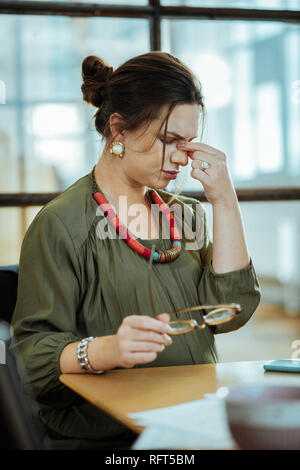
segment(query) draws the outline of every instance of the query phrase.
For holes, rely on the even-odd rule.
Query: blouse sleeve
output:
[[[212,305],[222,303],[237,303],[241,305],[242,311],[233,320],[223,324],[212,326],[214,334],[224,333],[236,330],[243,326],[250,318],[255,311],[260,301],[261,295],[259,282],[256,275],[251,258],[249,265],[241,269],[223,273],[216,273],[212,266],[212,254],[213,244],[210,239],[205,212],[204,213],[204,239],[203,246],[200,251],[200,255],[203,269],[198,287],[199,300],[202,305]]]
[[[76,312],[80,298],[79,267],[72,240],[63,222],[54,212],[42,209],[33,221],[26,234],[22,245],[19,266],[18,288],[17,301],[12,321],[13,333],[11,348],[16,357],[18,369],[22,379],[30,388],[34,396],[39,402],[56,407],[65,407],[73,401],[76,396],[59,381],[60,370],[59,363],[60,355],[64,347],[69,343],[79,341],[76,330]]]

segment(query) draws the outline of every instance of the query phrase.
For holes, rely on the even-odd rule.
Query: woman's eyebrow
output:
[[[182,136],[176,133],[171,131],[167,131],[168,134],[171,134],[175,136],[184,140],[185,140],[185,137]],[[193,137],[189,140],[192,140],[196,138],[197,136],[197,135]]]

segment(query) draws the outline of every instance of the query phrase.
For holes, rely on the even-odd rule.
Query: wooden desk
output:
[[[74,374],[64,374],[60,376],[61,382],[93,404],[106,412],[139,434],[144,428],[135,425],[135,421],[127,417],[127,413],[165,407],[190,401],[201,399],[205,393],[215,393],[218,388],[222,386],[239,385],[251,383],[262,383],[272,384],[276,383],[300,385],[300,375],[293,373],[265,372],[262,365],[267,361],[241,362],[164,367],[111,370],[102,375]]]

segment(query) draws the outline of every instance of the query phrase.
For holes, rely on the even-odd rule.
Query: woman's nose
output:
[[[181,164],[179,165],[186,166],[188,163],[188,157],[186,151],[184,151],[176,146],[176,148],[172,153],[171,158],[171,162],[174,163]]]

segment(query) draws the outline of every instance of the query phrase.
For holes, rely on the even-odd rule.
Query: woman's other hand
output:
[[[190,142],[188,143],[181,143],[176,146],[181,150],[185,151],[192,160],[192,167],[191,176],[202,183],[207,200],[213,205],[230,201],[236,200],[236,194],[228,169],[226,155],[221,151],[204,143],[198,142]],[[207,162],[209,166],[205,170],[201,166],[202,162]]]

